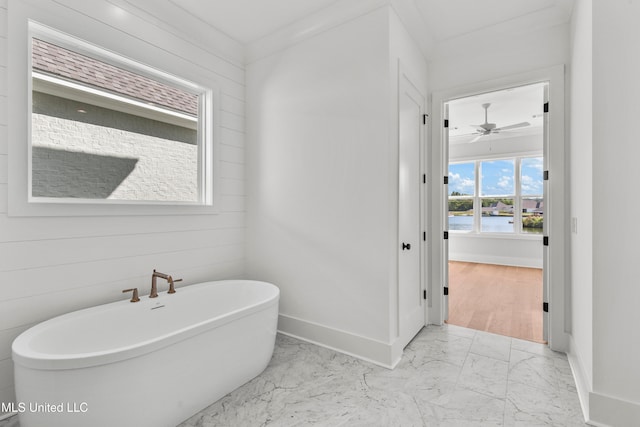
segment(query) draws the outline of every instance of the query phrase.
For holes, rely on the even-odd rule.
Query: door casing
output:
[[[549,236],[549,246],[544,248],[545,264],[545,273],[549,291],[548,298],[548,343],[551,348],[558,351],[568,351],[570,330],[569,271],[566,267],[568,259],[565,242],[568,240],[566,222],[567,203],[565,173],[566,168],[565,157],[564,86],[564,64],[554,67],[477,83],[450,90],[435,92],[432,99],[432,115],[431,174],[429,223],[432,230],[432,238],[429,264],[430,268],[429,299],[429,323],[441,325],[446,318],[446,302],[443,289],[447,284],[447,269],[445,265],[447,245],[443,235],[446,228],[445,203],[446,189],[443,180],[448,170],[447,138],[444,130],[445,104],[448,100],[535,83],[549,82],[548,98],[549,108],[546,145],[545,150],[545,166],[549,173],[549,181],[545,182],[547,192],[548,208],[545,214],[545,236]]]

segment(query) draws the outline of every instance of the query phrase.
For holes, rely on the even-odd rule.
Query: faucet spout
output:
[[[154,269],[152,276],[152,281],[151,292],[149,296],[151,298],[155,298],[158,296],[157,289],[157,278],[159,277],[166,280],[169,284],[169,289],[168,294],[172,294],[176,292],[175,290],[174,283],[183,280],[179,279],[174,280],[171,275],[166,274],[158,272]]]

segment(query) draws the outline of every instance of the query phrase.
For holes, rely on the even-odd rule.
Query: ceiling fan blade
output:
[[[483,123],[485,124],[477,125],[472,125],[470,126],[475,127],[477,132],[487,132],[496,129],[496,124],[494,123]]]
[[[514,129],[523,127],[530,126],[530,123],[528,122],[523,122],[515,124],[506,126],[493,129],[495,131],[500,131]]]
[[[473,143],[478,141],[483,135],[484,137],[484,133],[482,134],[480,134],[473,139],[474,140],[469,141],[469,143]]]

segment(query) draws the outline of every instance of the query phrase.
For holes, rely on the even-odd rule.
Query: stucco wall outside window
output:
[[[183,127],[33,91],[32,138],[32,189],[34,197],[65,197],[72,198],[198,202],[197,165],[198,160],[197,131]]]

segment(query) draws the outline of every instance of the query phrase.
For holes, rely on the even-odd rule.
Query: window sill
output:
[[[8,215],[15,217],[63,217],[100,216],[144,216],[167,215],[212,215],[220,213],[220,209],[215,205],[148,203],[135,202],[129,203],[92,203],[88,202],[78,203],[18,203],[9,203]]]

